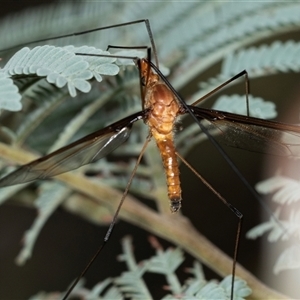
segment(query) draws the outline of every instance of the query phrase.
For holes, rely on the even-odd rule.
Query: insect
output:
[[[291,139],[299,135],[299,127],[282,123],[266,121],[254,118],[246,117],[228,113],[215,111],[200,108],[193,106],[184,106],[182,102],[177,103],[179,97],[171,87],[168,82],[162,81],[163,76],[157,67],[148,60],[138,60],[143,85],[145,90],[161,95],[170,100],[175,109],[169,112],[175,117],[181,114],[191,113],[200,123],[204,130],[211,131],[213,128],[221,133],[216,138],[232,146],[245,148],[249,150],[267,152],[289,156],[299,156],[298,147],[286,142],[287,137]],[[142,119],[150,123],[152,119],[155,124],[155,118],[149,118],[152,107],[147,101],[147,97],[152,98],[151,94],[146,94],[144,101],[144,110],[128,117],[55,152],[22,167],[1,180],[2,187],[15,184],[53,176],[62,173],[98,159],[102,157],[125,141],[129,134],[133,123]],[[171,209],[174,213],[179,210],[181,200],[178,178],[172,175],[168,177],[169,191],[171,203]],[[165,167],[169,168],[170,172],[177,174],[173,170],[174,165],[169,164],[165,161],[177,160],[172,155],[164,158]],[[265,141],[267,138],[268,144],[275,146],[270,150],[265,149]],[[151,131],[152,135],[155,136],[155,128],[152,124]],[[284,135],[284,142],[279,139]],[[253,138],[259,145],[253,143]],[[171,119],[170,124],[173,125],[173,119]],[[236,138],[237,134],[242,140]],[[153,69],[159,74],[154,74]],[[165,136],[162,140],[168,140]],[[162,156],[168,156],[163,152]],[[165,132],[170,133],[169,129]],[[153,88],[152,85],[158,89]]]

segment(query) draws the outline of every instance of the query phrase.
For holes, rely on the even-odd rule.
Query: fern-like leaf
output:
[[[0,108],[1,108],[12,111],[17,111],[21,110],[22,107],[20,102],[21,98],[21,96],[18,92],[18,88],[14,85],[13,80],[6,75],[8,74],[6,74],[1,71],[0,72]]]
[[[247,70],[250,78],[260,77],[278,73],[285,73],[290,71],[297,72],[300,70],[300,60],[299,56],[300,46],[300,42],[290,41],[283,42],[277,41],[269,45],[264,45],[257,47],[252,47],[234,52],[230,52],[225,58],[222,63],[222,67],[220,73],[205,82],[198,83],[201,89],[197,95],[199,98],[204,95],[229,78],[235,75],[243,70]]]
[[[45,119],[63,100],[66,93],[63,89],[59,89],[55,86],[49,84],[43,80],[35,83],[30,86],[23,94],[23,98],[30,98],[34,102],[39,102],[43,99],[47,99],[34,110],[27,113],[25,118],[20,124],[15,134],[13,142],[17,145],[22,145],[25,141],[32,133]]]
[[[84,3],[77,5],[64,2],[59,9],[39,10],[23,17],[19,16],[14,18],[12,23],[7,26],[1,24],[3,33],[2,47],[6,47],[5,40],[13,45],[32,40],[91,28],[146,17],[150,19],[157,46],[159,58],[167,59],[171,66],[177,64],[180,71],[176,73],[172,71],[172,82],[177,88],[182,86],[225,57],[232,51],[248,45],[254,42],[259,42],[264,37],[271,38],[277,34],[287,32],[299,28],[299,3],[290,3],[258,2],[248,1],[241,3],[236,2],[223,4],[218,2],[187,2],[181,5],[177,3],[151,2],[128,3],[124,0],[119,3],[108,3],[103,7],[101,2],[93,3]],[[42,124],[41,131],[32,133],[32,129],[56,106],[51,104],[48,109],[44,108],[36,114],[38,122],[34,123],[34,113],[27,124],[19,121],[12,129],[24,124],[23,130],[19,140],[22,146],[25,137],[29,137],[25,146],[34,150],[47,152],[49,145],[56,144],[56,138],[48,138],[49,131],[47,126]],[[71,138],[87,117],[85,110],[81,119],[79,115],[80,108],[76,110],[78,101],[69,101],[64,107],[60,107],[61,115],[56,111],[57,115],[52,120],[55,128],[62,119],[66,120],[67,125],[60,126],[59,132],[64,132],[57,142],[57,145]],[[149,39],[143,26],[139,26],[141,30],[110,30],[111,41],[119,45],[149,45]],[[181,140],[184,154],[198,143],[206,139],[195,125],[195,131],[185,141]],[[112,116],[117,119],[117,114],[113,114],[103,109],[101,118],[81,130],[77,135],[81,135],[100,122],[100,127]],[[98,40],[99,32],[88,35],[72,37],[80,45],[86,44],[83,39],[93,35],[90,41],[91,46],[96,44]],[[33,110],[40,99],[48,99],[46,93],[41,96],[38,91],[32,98],[35,103],[25,112],[28,116]],[[262,68],[263,72],[252,73],[256,76],[273,73],[273,68]],[[273,65],[281,72],[285,71],[284,58],[282,63]],[[252,60],[252,66],[258,70],[262,60]],[[136,142],[126,148],[126,154],[138,144]],[[63,82],[63,76],[53,75],[51,80],[56,82],[57,77]],[[124,112],[121,101],[113,105]],[[72,116],[77,115],[74,119],[68,118],[67,110]],[[122,17],[115,13],[116,9],[122,12]],[[125,88],[119,80],[119,90]],[[91,67],[92,76],[97,77],[94,73],[95,68]],[[73,23],[71,17],[75,15],[77,21]],[[107,70],[104,66],[101,72],[106,74]],[[41,135],[47,142],[38,140]],[[43,150],[36,145],[43,144]],[[254,52],[248,51],[251,58]],[[288,50],[288,56],[294,55]],[[267,57],[262,51],[261,57]],[[264,66],[268,66],[267,58]],[[109,43],[104,42],[104,48]],[[156,179],[150,176],[150,181]],[[234,70],[234,63],[230,65]],[[115,185],[120,187],[123,183]],[[17,81],[18,75],[14,75]],[[26,94],[22,94],[26,100]],[[8,29],[11,34],[7,34]],[[252,107],[250,102],[250,112]]]
[[[113,282],[111,279],[107,278],[107,279],[100,283],[96,284],[88,294],[86,298],[89,299],[98,299],[109,300],[111,299],[120,300],[124,298],[116,286],[111,286],[107,291],[108,286]]]
[[[239,278],[235,278],[234,283],[233,299],[236,300],[242,300],[251,295],[252,291],[248,286],[246,282],[243,280]],[[226,277],[220,282],[220,285],[225,291],[228,299],[230,299],[231,293],[232,281],[232,277],[231,275]]]
[[[273,197],[273,201],[281,205],[286,204],[291,204],[300,201],[300,182],[294,179],[282,176],[275,176],[259,183],[256,186],[257,191],[263,194],[267,194],[274,193]]]
[[[300,58],[299,60],[300,43],[289,39],[289,41],[283,42],[278,41],[274,42],[270,45],[264,45],[257,47],[252,47],[232,53],[226,57],[226,59],[223,64],[221,73],[224,78],[232,76],[245,68],[252,76],[259,76],[272,73],[279,72],[285,73],[289,71],[299,72],[300,68]]]
[[[201,299],[205,300],[212,299],[227,299],[225,290],[221,287],[215,282],[209,282],[206,284],[195,294],[194,299]],[[185,299],[189,299],[187,296]]]
[[[79,48],[72,46],[62,48],[51,46],[40,46],[32,49],[24,48],[17,52],[7,63],[1,71],[3,72],[2,79],[5,75],[10,76],[14,76],[35,75],[39,77],[45,77],[50,84],[55,84],[59,89],[67,85],[69,92],[72,97],[76,96],[76,89],[82,92],[86,93],[90,91],[92,85],[87,81],[94,77],[98,82],[102,81],[102,75],[116,75],[119,71],[119,67],[112,63],[116,62],[116,58],[78,55],[78,53],[101,55],[109,55],[109,52],[91,47],[84,46]],[[11,93],[16,92],[16,87],[11,87]],[[11,85],[5,84],[9,87]]]
[[[230,112],[243,115],[247,115],[247,109],[245,100],[245,96],[235,95],[228,96],[224,95],[225,96],[220,96],[214,104],[212,108],[218,110]],[[265,101],[261,98],[250,96],[249,94],[250,116],[265,119],[271,119],[276,117],[277,115],[275,108],[275,104],[273,102]]]
[[[131,299],[150,299],[151,295],[149,292],[147,287],[142,277],[147,269],[146,264],[138,264],[136,263],[132,249],[131,239],[127,237],[123,239],[123,244],[122,242],[123,250],[123,254],[119,256],[119,260],[124,261],[127,265],[128,271],[123,273],[118,277],[113,282],[118,285],[120,289],[125,295]]]
[[[279,256],[273,269],[274,273],[277,274],[282,271],[289,269],[291,270],[300,268],[300,247],[299,245],[295,245],[284,250]]]
[[[123,296],[116,286],[112,285],[113,279],[107,278],[102,282],[98,283],[90,290],[84,287],[85,280],[81,279],[76,286],[70,295],[71,297],[78,298],[85,300],[110,300],[114,299],[115,300],[119,300],[124,299]],[[60,300],[65,296],[65,292],[54,292],[52,293],[40,292],[35,295],[30,297],[29,300]]]
[[[300,211],[296,209],[287,209],[287,206],[299,201],[299,181],[283,176],[274,176],[274,177],[259,183],[256,187],[259,192],[263,194],[268,194],[273,193],[272,200],[281,206],[279,207],[269,221],[259,224],[246,233],[248,238],[254,239],[267,233],[269,242],[274,242],[290,240],[292,245],[287,247],[279,256],[274,267],[274,273],[277,274],[283,270],[300,268],[299,261],[299,246],[294,244],[293,238],[300,239]],[[283,221],[280,217],[280,215],[286,216],[288,211],[288,216]]]
[[[247,238],[251,239],[255,239],[260,236],[261,236],[266,233],[269,232],[268,238],[269,242],[275,242],[284,237],[286,233],[285,228],[281,221],[279,223],[278,219],[280,212],[279,208],[274,214],[275,215],[270,217],[269,221],[268,221],[256,226],[249,231],[247,233]]]
[[[56,182],[51,183],[44,184],[42,189],[40,190],[41,194],[39,198],[36,200],[35,204],[38,210],[38,215],[30,229],[25,232],[24,239],[24,243],[23,247],[16,260],[17,265],[23,265],[31,256],[34,245],[38,236],[44,225],[55,209],[64,201],[71,191],[66,187]]]

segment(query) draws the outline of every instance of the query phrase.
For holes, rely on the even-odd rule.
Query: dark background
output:
[[[89,223],[59,208],[46,224],[38,240],[33,253],[33,257],[22,267],[16,266],[13,262],[21,246],[22,237],[26,229],[30,227],[36,213],[32,208],[20,207],[10,203],[0,206],[0,241],[1,264],[0,273],[0,299],[27,299],[39,291],[43,290],[48,292],[57,290],[61,291],[65,289],[76,276],[80,273],[99,245],[107,229]],[[233,251],[237,221],[230,211],[211,195],[186,168],[182,166],[181,173],[184,203],[183,211],[201,231],[205,235],[224,251],[231,255]],[[249,228],[259,223],[261,217],[260,206],[253,202],[251,195],[229,168],[221,157],[212,147],[209,143],[205,143],[202,148],[193,150],[187,158],[199,172],[205,176],[228,199],[236,199],[233,204],[245,214],[243,236]],[[123,268],[122,264],[116,261],[117,255],[121,253],[120,239],[128,234],[132,236],[137,260],[147,258],[155,252],[149,247],[145,247],[148,242],[149,233],[120,220],[117,225],[114,234],[102,254],[101,258],[96,261],[86,277],[88,288],[109,276],[117,276]],[[226,148],[230,156],[252,186],[276,169],[276,166],[263,173],[261,167],[264,163],[266,156],[239,150]],[[263,79],[251,81],[251,90],[264,89],[267,93],[271,88],[273,93],[279,95],[282,91],[279,86],[284,86],[284,80],[293,86],[289,90],[291,101],[299,100],[297,85],[299,81],[299,75],[284,78],[275,76],[268,81]],[[255,273],[265,258],[260,250],[260,241],[251,241],[245,239],[241,242],[239,262],[248,269]],[[21,10],[26,6],[39,5],[41,1],[7,1],[2,3],[1,16],[9,12]],[[155,299],[160,298],[164,293],[161,287],[166,283],[162,280],[158,283],[156,278],[149,278],[149,283],[151,290],[157,292]],[[192,265],[192,258],[188,257],[185,267]],[[163,245],[168,246],[168,242],[162,241]],[[228,177],[234,184],[228,184]],[[270,274],[269,283],[273,280]],[[208,160],[207,153],[211,155]],[[274,257],[279,255],[275,252]]]

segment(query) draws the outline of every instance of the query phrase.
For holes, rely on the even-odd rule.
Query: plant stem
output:
[[[142,204],[131,195],[127,195],[126,199],[120,212],[120,217],[125,220],[173,243],[179,246],[222,276],[231,274],[232,266],[232,259],[215,246],[195,229],[188,219],[179,213],[175,214],[166,214],[162,215]],[[104,204],[116,209],[122,194],[119,192],[99,182],[96,183],[77,172],[69,172],[55,177],[75,190],[89,196],[92,201],[102,205]],[[251,299],[289,299],[289,298],[266,286],[241,266],[237,264],[236,271],[236,275],[245,280],[253,291]],[[0,157],[18,163],[23,164],[38,158],[22,149],[19,149],[0,143]],[[81,211],[81,206],[77,208]]]

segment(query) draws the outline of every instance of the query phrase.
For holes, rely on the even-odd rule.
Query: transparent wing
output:
[[[300,157],[300,126],[271,121],[224,112],[206,109],[190,106],[196,116],[204,127],[212,134],[213,134],[215,139],[226,145],[251,151],[290,157]]]
[[[110,126],[89,135],[48,155],[47,155],[21,167],[1,179],[0,180],[0,187],[3,187],[27,182],[39,179],[43,179],[57,175],[80,167],[100,159],[108,154],[121,145],[130,135],[132,123],[144,117],[144,112],[140,112],[130,116]]]

